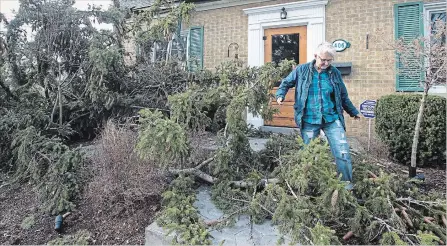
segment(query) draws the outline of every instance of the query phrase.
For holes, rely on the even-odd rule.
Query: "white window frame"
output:
[[[424,13],[423,18],[424,30],[424,34],[427,38],[430,34],[430,30],[431,22],[430,24],[431,18],[431,14],[439,12],[446,12],[447,8],[447,2],[446,0],[434,3],[428,3],[424,4]],[[447,96],[447,85],[437,85],[430,88],[429,93],[432,94],[441,94]]]
[[[440,2],[432,3],[428,3],[424,4],[424,32],[425,36],[428,36],[430,34],[429,31],[430,23],[431,19],[430,18],[431,14],[439,12],[446,12],[447,6],[447,1],[442,1]]]

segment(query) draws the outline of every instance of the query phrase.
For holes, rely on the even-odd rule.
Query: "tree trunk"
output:
[[[62,101],[61,90],[60,81],[58,87],[58,91],[59,107],[59,125],[62,126],[63,120],[63,114],[62,116],[63,112]]]
[[[411,178],[416,176],[417,153],[418,147],[421,124],[425,106],[425,102],[428,91],[428,89],[424,87],[424,92],[422,97],[420,106],[417,118],[415,129],[412,146],[411,157],[411,164],[409,170],[409,177]]]

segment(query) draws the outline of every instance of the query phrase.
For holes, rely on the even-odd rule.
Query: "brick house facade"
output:
[[[326,41],[331,42],[338,39],[346,40],[352,45],[348,48],[337,54],[336,62],[346,62],[352,64],[350,73],[343,76],[351,101],[358,107],[363,100],[374,100],[388,94],[399,93],[397,82],[393,51],[386,48],[386,42],[395,39],[396,29],[402,27],[397,25],[396,7],[406,11],[404,3],[415,4],[428,16],[432,13],[443,13],[445,18],[446,0],[425,0],[421,2],[398,0],[308,0],[301,1],[283,0],[268,1],[264,0],[221,0],[219,1],[198,1],[189,26],[183,26],[184,30],[190,27],[201,27],[202,37],[201,43],[202,61],[203,67],[211,69],[223,61],[234,58],[235,49],[229,45],[236,42],[238,46],[237,53],[238,58],[251,67],[264,64],[264,45],[262,40],[264,33],[268,28],[302,26],[307,26],[307,60],[299,63],[310,61],[313,57],[314,50],[317,44]],[[347,134],[351,136],[366,136],[368,120],[355,121],[346,115]],[[247,121],[258,127],[264,124],[263,120],[249,115]],[[280,13],[283,7],[288,15],[286,19],[280,19]],[[421,20],[421,25],[428,26],[425,22]],[[439,90],[445,94],[445,87]],[[407,12],[403,12],[405,18]],[[231,54],[229,58],[229,49]]]

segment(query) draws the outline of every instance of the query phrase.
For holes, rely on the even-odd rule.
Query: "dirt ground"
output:
[[[423,184],[420,187],[421,191],[426,192],[436,191],[442,193],[445,197],[446,193],[446,165],[439,166],[434,166],[421,168],[417,168],[417,174],[423,174],[425,179]],[[376,162],[376,164],[389,172],[392,172],[404,177],[408,177],[408,167],[403,165],[391,162],[387,160],[381,159]]]
[[[55,216],[50,216],[39,211],[39,202],[37,196],[29,184],[6,186],[0,188],[0,245],[5,245],[24,244],[28,245],[37,244],[47,244],[50,240],[67,235],[72,235],[79,231],[84,230],[88,231],[90,234],[89,244],[116,244],[139,245],[144,244],[144,228],[153,222],[155,213],[159,210],[160,198],[155,197],[139,208],[132,213],[115,215],[118,213],[112,213],[106,214],[99,211],[93,211],[88,201],[81,201],[76,210],[64,220],[63,230],[60,234],[54,230],[54,226]],[[24,219],[34,215],[34,221],[29,229],[22,228],[22,223]]]

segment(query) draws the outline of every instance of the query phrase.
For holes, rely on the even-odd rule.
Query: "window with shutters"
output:
[[[182,63],[186,63],[187,57],[187,42],[189,30],[185,30],[181,31],[181,20],[179,20],[178,28],[176,32],[172,34],[172,38],[169,40],[163,40],[151,41],[141,44],[136,44],[136,50],[135,52],[137,57],[142,57],[147,60],[151,62],[177,61]]]
[[[424,35],[423,12],[423,6],[422,2],[413,2],[411,3],[396,4],[394,7],[395,29],[395,39],[404,39],[404,42],[410,42],[415,39]],[[396,77],[396,91],[421,91],[423,90],[420,84],[424,77],[424,72],[418,68],[403,64],[397,55],[396,60],[396,66],[397,70]],[[414,59],[419,59],[415,57]]]
[[[188,36],[188,40],[187,47],[188,45],[187,54],[187,58],[188,70],[191,71],[197,71],[202,69],[203,67],[203,51],[204,35],[204,31],[203,27],[191,27],[189,30]]]

